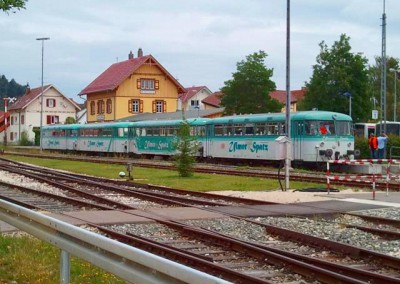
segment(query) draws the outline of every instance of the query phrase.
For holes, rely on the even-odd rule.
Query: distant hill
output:
[[[24,94],[26,90],[26,86],[18,84],[13,78],[9,82],[8,80],[4,75],[0,75],[0,110],[4,112],[4,103],[3,98],[10,97],[16,97],[16,98],[20,97]]]

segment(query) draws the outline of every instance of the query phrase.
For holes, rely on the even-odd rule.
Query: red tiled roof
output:
[[[217,107],[220,107],[221,99],[223,95],[223,93],[221,92],[216,92],[211,94],[204,99],[203,98],[202,103]]]
[[[42,89],[42,87],[37,87],[39,88],[34,88],[29,90],[28,93],[25,94],[21,97],[17,99],[15,103],[14,103],[9,106],[9,110],[13,110],[22,109],[29,105],[31,102],[39,96],[40,96]],[[43,92],[45,92],[49,87],[50,89],[51,85],[46,85],[44,86],[43,87]]]
[[[199,86],[195,87],[195,86],[193,87],[185,88],[186,90],[186,92],[179,95],[179,99],[183,102],[185,102],[187,101],[199,92],[204,88],[207,88],[204,86]]]
[[[286,91],[280,90],[275,90],[270,93],[269,96],[277,100],[281,103],[286,103]],[[292,90],[291,93],[291,101],[292,103],[295,102],[302,100],[304,96],[306,91],[305,88],[303,88],[299,90]]]
[[[140,67],[147,62],[151,62],[154,63],[177,85],[180,92],[184,92],[185,88],[165,69],[156,61],[152,55],[146,55],[148,56],[143,56],[113,64],[101,74],[85,88],[78,95],[84,95],[96,92],[105,91],[110,90],[110,91],[114,90],[125,80],[131,75]]]

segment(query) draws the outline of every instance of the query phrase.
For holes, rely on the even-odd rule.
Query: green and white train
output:
[[[151,121],[102,123],[63,125],[51,125],[43,127],[43,149],[105,153],[121,153],[145,156],[171,156],[177,153],[176,146],[179,138],[178,133],[183,120],[149,120]],[[283,159],[286,155],[287,134],[285,128],[285,113],[269,113],[263,114],[227,116],[211,119],[203,118],[187,119],[191,129],[190,133],[197,146],[197,157],[202,158],[222,159],[233,160],[269,160],[274,161]],[[307,111],[291,113],[289,156],[295,162],[321,162],[332,159],[352,159],[354,154],[354,145],[353,124],[350,116],[339,113],[323,111]]]

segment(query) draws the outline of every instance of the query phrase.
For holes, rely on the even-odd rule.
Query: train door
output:
[[[212,132],[213,126],[214,125],[206,125],[206,132],[205,143],[204,148],[203,157],[207,157],[211,156],[210,153],[211,153],[211,149],[212,145],[211,146],[212,141],[211,137],[213,136],[213,130]]]
[[[292,128],[293,132],[292,133],[292,137],[293,159],[298,161],[303,160],[304,142],[304,135],[305,137],[304,128],[304,122],[302,121],[293,121],[292,124]]]

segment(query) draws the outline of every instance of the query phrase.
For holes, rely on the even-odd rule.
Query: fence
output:
[[[327,161],[327,169],[326,173],[327,183],[327,187],[328,195],[330,192],[330,180],[345,181],[364,182],[371,183],[372,187],[372,192],[373,198],[375,201],[376,191],[376,180],[384,180],[386,183],[386,196],[389,192],[389,180],[398,180],[399,176],[395,174],[391,173],[390,168],[393,165],[400,165],[400,160],[392,159],[364,159],[362,160],[333,160]],[[358,175],[347,174],[345,175],[331,175],[330,166],[332,164],[340,165],[361,166],[367,166],[372,169],[372,174]],[[386,164],[387,165],[385,174],[377,173],[377,169],[376,165],[381,165]]]

